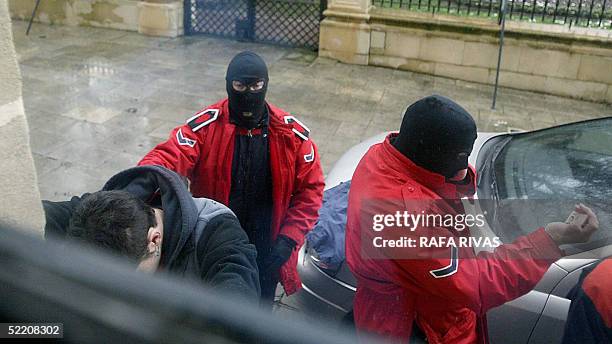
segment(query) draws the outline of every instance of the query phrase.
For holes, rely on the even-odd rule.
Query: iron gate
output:
[[[327,0],[185,0],[185,8],[184,21],[185,33],[189,35],[198,34],[205,34],[223,37],[234,38],[239,40],[269,43],[286,46],[303,47],[318,49],[319,31],[319,25],[322,18],[322,13],[327,4]]]

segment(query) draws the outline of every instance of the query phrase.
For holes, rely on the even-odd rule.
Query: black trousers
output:
[[[277,286],[280,278],[279,277],[280,273],[281,272],[277,271],[271,274],[264,274],[260,266],[260,277],[261,293],[260,304],[266,308],[272,308],[276,291]]]

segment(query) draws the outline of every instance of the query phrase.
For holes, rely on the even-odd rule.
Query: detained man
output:
[[[538,283],[551,264],[563,256],[560,245],[587,241],[598,226],[597,218],[589,208],[579,204],[574,211],[587,215],[585,226],[555,222],[519,238],[513,243],[500,245],[491,252],[483,251],[477,254],[474,247],[442,244],[419,246],[420,240],[415,240],[415,246],[406,248],[375,247],[368,244],[379,233],[397,233],[400,228],[389,221],[391,227],[375,232],[367,220],[386,212],[407,211],[412,214],[449,215],[456,219],[465,219],[465,210],[460,198],[474,196],[476,184],[476,174],[468,162],[477,134],[476,124],[469,113],[452,100],[439,96],[430,96],[413,103],[405,112],[399,133],[390,134],[383,142],[370,148],[360,162],[354,173],[349,194],[346,235],[346,253],[348,265],[358,281],[354,305],[355,322],[359,331],[374,333],[396,342],[407,343],[416,325],[426,334],[429,343],[487,343],[486,311],[527,293]],[[409,239],[442,238],[437,242],[469,242],[470,229],[443,224],[419,223],[415,227],[401,233],[408,233]]]
[[[259,299],[260,291],[255,247],[250,243],[237,218],[229,208],[213,200],[192,197],[183,179],[175,173],[160,166],[144,166],[126,170],[112,177],[100,191],[73,198],[66,202],[43,201],[46,218],[45,236],[73,240],[111,251],[132,261],[140,271],[152,272],[163,270],[181,277],[200,281],[210,287],[254,300]]]

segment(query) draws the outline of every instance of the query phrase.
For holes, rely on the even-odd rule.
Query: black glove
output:
[[[297,244],[295,241],[286,236],[282,235],[278,235],[276,242],[267,258],[264,261],[264,267],[263,272],[267,275],[278,271],[285,262],[287,262]]]

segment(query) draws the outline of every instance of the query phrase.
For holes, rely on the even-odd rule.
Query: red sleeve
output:
[[[313,141],[310,139],[303,142],[297,155],[296,168],[296,179],[293,194],[291,198],[290,205],[281,227],[280,234],[287,236],[296,242],[299,248],[303,244],[305,234],[313,228],[318,218],[318,211],[322,204],[324,185],[324,179],[317,148]]]
[[[542,227],[528,235],[518,238],[514,243],[500,246],[493,252],[481,252],[478,256],[480,280],[480,292],[483,312],[521,296],[532,290],[553,263],[565,255]]]
[[[612,258],[609,257],[604,259],[585,277],[582,285],[582,289],[584,292],[584,297],[588,297],[594,309],[593,313],[594,317],[599,316],[607,328],[609,333],[612,334],[612,289],[608,284],[609,279],[612,274]]]
[[[183,125],[176,128],[172,131],[168,140],[159,144],[143,157],[137,166],[148,165],[159,165],[165,167],[191,179],[193,169],[199,157],[201,140],[200,135],[195,134],[188,125]]]
[[[475,257],[471,248],[459,248],[456,255],[457,258],[453,267],[452,248],[427,249],[427,255],[435,257],[442,257],[444,253],[450,258],[442,259],[397,260],[401,277],[400,283],[405,284],[407,288],[414,288],[415,285],[422,289],[423,293],[429,294],[433,297],[445,299],[450,302],[462,304],[479,314],[483,314],[488,310],[529,292],[539,281],[552,263],[562,257],[562,253],[542,227],[531,234],[521,237],[511,244],[501,245],[493,252],[482,252]]]

